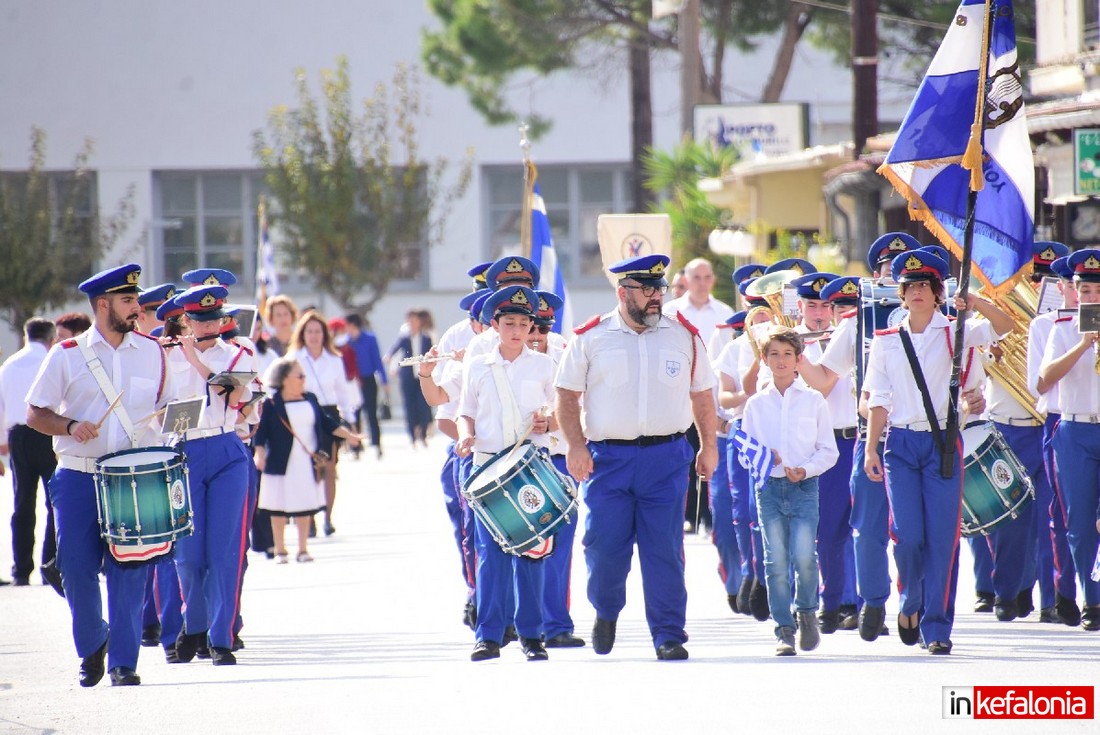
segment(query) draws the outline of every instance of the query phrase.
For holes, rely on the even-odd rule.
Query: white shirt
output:
[[[729,342],[718,354],[717,358],[712,361],[712,368],[721,383],[719,373],[724,374],[733,381],[735,392],[742,390],[742,377],[739,373],[738,368],[741,349],[748,349],[747,339],[743,334]],[[743,416],[744,403],[733,409],[721,409],[721,415],[728,420],[737,420]]]
[[[21,349],[9,357],[0,368],[0,431],[0,444],[7,444],[9,432],[16,424],[26,424],[27,408],[26,395],[48,354],[48,349],[42,342],[30,341]]]
[[[895,328],[878,334],[873,338],[864,389],[870,393],[869,407],[888,407],[890,425],[903,425],[928,421],[928,416],[898,332]],[[937,310],[923,333],[917,334],[910,332],[916,356],[924,376],[936,414],[936,418],[942,428],[947,415],[955,331],[955,323]],[[978,386],[985,377],[975,348],[992,342],[992,332],[987,321],[969,319],[964,338],[964,353],[961,364],[964,375],[963,392]],[[907,313],[900,326],[908,329],[910,317]]]
[[[474,420],[475,451],[491,454],[512,446],[530,427],[535,413],[544,407],[553,408],[555,395],[553,386],[554,364],[551,358],[524,347],[519,356],[510,363],[496,350],[476,358],[465,367],[459,415]],[[494,376],[494,364],[501,367],[518,409],[518,416],[512,416],[513,431],[505,434],[505,407]],[[550,434],[532,434],[528,437],[535,446],[549,447]]]
[[[436,409],[436,420],[454,420],[459,414],[459,406],[462,392],[463,370],[464,361],[454,360],[441,362],[433,371],[432,379],[439,387],[443,389],[450,399],[447,403],[441,405]]]
[[[307,348],[303,347],[294,353],[293,357],[300,365],[306,377],[305,386],[307,391],[314,393],[322,406],[337,406],[342,419],[350,424],[354,425],[355,413],[362,401],[361,396],[354,383],[347,379],[342,358],[323,349],[319,357],[315,359],[310,356]]]
[[[1090,348],[1084,352],[1070,370],[1059,382],[1060,389],[1057,403],[1050,401],[1048,405],[1050,411],[1065,414],[1079,414],[1093,416],[1100,416],[1100,378],[1095,371],[1096,353]],[[1042,362],[1043,368],[1071,350],[1082,339],[1078,329],[1078,317],[1055,319]]]
[[[701,341],[673,317],[663,316],[657,325],[638,333],[625,324],[617,310],[604,315],[599,323],[574,337],[565,350],[556,379],[557,387],[585,394],[583,418],[586,438],[593,441],[609,439],[635,439],[641,436],[661,436],[686,431],[692,422],[690,393],[711,390],[715,383],[715,377]]]
[[[26,397],[28,405],[51,410],[71,420],[98,422],[106,414],[109,404],[86,363],[77,341],[89,345],[101,362],[109,381],[121,396],[120,404],[135,427],[137,447],[161,444],[157,426],[150,419],[140,423],[166,404],[172,392],[170,375],[166,367],[164,351],[155,339],[135,332],[127,333],[116,350],[104,339],[94,324],[90,329],[76,338],[59,343],[50,350]],[[54,449],[59,454],[76,457],[97,458],[131,447],[130,441],[114,410],[104,421],[97,438],[83,443],[68,435],[53,436]]]
[[[857,409],[854,385],[854,380],[850,372],[838,374],[838,379],[829,393],[825,398],[833,421],[833,429],[847,429],[855,426]],[[820,341],[804,345],[804,355],[806,360],[816,363],[821,361],[823,354],[823,349]],[[795,328],[798,333],[805,334],[811,331],[803,323],[799,323]],[[767,369],[762,363],[761,372]],[[770,381],[770,369],[768,375]]]
[[[1036,403],[1037,410],[1044,414],[1057,411],[1059,391],[1059,384],[1055,383],[1046,393],[1039,394],[1038,390],[1039,374],[1046,348],[1058,314],[1058,310],[1053,310],[1044,314],[1036,316],[1029,325],[1027,353],[1027,372],[1028,388],[1034,393],[1038,394]]]
[[[856,355],[856,345],[858,313],[842,317],[833,332],[828,344],[819,358],[816,362],[820,365],[826,367],[838,376],[854,376]],[[865,335],[865,338],[869,338],[873,335]],[[865,343],[869,343],[869,339],[864,339]]]
[[[800,378],[796,378],[783,394],[773,384],[769,384],[747,400],[741,430],[778,453],[782,461],[781,465],[773,465],[770,473],[771,477],[785,477],[784,467],[792,468],[801,467],[806,471],[807,478],[820,475],[832,467],[839,457],[833,432],[833,423],[824,397],[817,391],[811,388]]]
[[[433,367],[431,375],[432,381],[444,388],[451,400],[437,408],[435,416],[436,420],[445,419],[452,420],[457,416],[458,404],[461,386],[461,361],[452,360],[438,361]],[[438,352],[442,354],[464,349],[476,335],[469,319],[465,319],[450,326],[442,335],[438,344]],[[457,386],[453,385],[453,375],[451,381],[444,377],[448,371],[452,371],[455,364],[459,365]],[[452,386],[449,390],[445,383],[450,383]]]
[[[199,423],[191,429],[221,428],[234,431],[239,417],[238,410],[228,405],[222,393],[224,387],[207,385],[206,379],[186,360],[181,348],[172,348],[169,352],[168,364],[173,383],[173,400],[181,400],[201,397],[207,399]],[[227,371],[255,372],[255,357],[245,348],[217,339],[205,351],[197,352],[200,361],[214,374]],[[252,390],[247,386],[239,401],[245,402],[252,396]]]
[[[723,323],[734,314],[734,310],[728,305],[710,296],[705,304],[701,307],[696,307],[691,303],[689,293],[665,303],[662,309],[663,313],[674,318],[677,310],[698,329],[704,345],[708,345],[714,331],[718,325]]]

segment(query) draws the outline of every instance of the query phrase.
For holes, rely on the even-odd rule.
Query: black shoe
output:
[[[232,642],[231,651],[234,652],[245,649],[245,645],[242,639],[235,633]]]
[[[727,600],[728,604],[733,613],[737,614],[741,611],[738,606],[737,595],[735,594],[727,594]]]
[[[214,666],[233,665],[237,663],[235,656],[229,649],[218,647],[209,647],[211,661]]]
[[[29,586],[30,584],[29,577],[23,576],[14,576],[11,582],[12,586]]]
[[[83,658],[80,666],[79,675],[79,682],[81,687],[93,687],[101,680],[105,672],[105,661],[107,650],[107,641],[101,647],[89,656]]]
[[[326,521],[323,528],[325,536],[332,536],[335,532],[335,528],[330,522]]]
[[[212,656],[207,638],[204,636],[196,649],[195,658],[202,660],[209,660]]]
[[[1018,609],[1017,613],[1017,617],[1022,619],[1028,617],[1034,610],[1033,596],[1031,589],[1021,591],[1017,596],[1016,603]]]
[[[1100,630],[1100,607],[1086,607],[1082,613],[1081,627],[1087,631],[1095,631]]]
[[[1047,608],[1043,608],[1040,612],[1039,623],[1048,623],[1061,624],[1061,621],[1058,617],[1054,607]]]
[[[547,652],[541,640],[537,638],[525,638],[521,637],[520,639],[522,650],[527,661],[546,661],[549,657]]]
[[[1000,598],[996,598],[994,604],[994,612],[998,620],[1002,622],[1008,622],[1018,618],[1018,608],[1015,600],[1005,600]]]
[[[500,645],[493,641],[484,640],[478,641],[471,655],[471,661],[480,661],[498,658],[500,657]]]
[[[569,632],[564,632],[545,640],[544,644],[546,648],[573,648],[585,646],[585,641]]]
[[[40,573],[42,577],[51,588],[60,596],[64,599],[65,595],[63,587],[61,574],[56,565],[56,557],[43,564],[40,568]]]
[[[174,664],[183,663],[177,655],[176,646],[173,644],[164,647],[167,664]]]
[[[1075,627],[1081,623],[1081,611],[1074,599],[1064,597],[1057,593],[1056,594],[1055,612],[1062,623],[1068,626]]]
[[[194,659],[200,647],[206,648],[206,639],[207,633],[205,631],[193,634],[182,633],[177,640],[175,647],[176,655],[180,663],[188,663]]]
[[[597,617],[594,624],[592,636],[592,643],[594,651],[600,655],[605,655],[611,652],[615,642],[616,632],[616,621],[603,620]]]
[[[862,640],[870,642],[874,641],[882,632],[884,627],[885,613],[885,607],[864,604],[859,619],[859,633]]]
[[[159,623],[151,625],[144,626],[142,635],[141,644],[142,647],[156,647],[160,645],[160,635],[161,627]]]
[[[916,645],[920,639],[920,635],[919,624],[913,627],[904,627],[901,621],[912,622],[899,612],[898,621],[898,627],[899,637],[902,643],[908,646]],[[919,617],[915,615],[910,617]]]
[[[510,625],[505,628],[502,642],[500,648],[506,647],[510,643],[518,640],[519,638],[518,634],[514,625]]]
[[[689,656],[688,652],[680,643],[673,641],[668,641],[657,647],[656,652],[657,659],[663,661],[674,661],[687,660]]]
[[[859,625],[859,615],[857,607],[853,605],[841,605],[837,612],[839,612],[838,629],[844,631],[857,629]]]
[[[737,596],[737,603],[739,611],[745,615],[752,615],[750,600],[751,591],[753,586],[753,580],[746,576],[742,581]]]
[[[475,630],[477,625],[477,610],[475,601],[472,598],[465,603],[463,614],[463,623],[472,630]]]
[[[821,634],[832,634],[838,629],[839,617],[839,611],[835,610],[821,610],[818,616],[819,620],[819,629]]]
[[[972,610],[976,613],[988,613],[993,612],[995,601],[995,597],[993,593],[987,592],[978,592],[976,601]]]
[[[141,684],[141,679],[134,670],[127,667],[115,667],[110,670],[111,686],[136,686]]]
[[[766,585],[757,580],[755,580],[750,595],[750,607],[753,617],[757,620],[762,622],[768,620],[770,616],[770,611],[768,605],[768,597]]]
[[[929,643],[927,649],[930,654],[935,655],[950,655],[953,646],[950,641],[943,642],[939,641],[934,641]]]

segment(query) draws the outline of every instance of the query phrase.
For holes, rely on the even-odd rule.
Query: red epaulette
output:
[[[676,315],[677,320],[694,336],[698,337],[700,333],[697,327],[694,325],[677,310]]]
[[[158,339],[149,335],[149,334],[135,330],[133,332],[136,336],[140,336],[160,344]]]
[[[1055,319],[1054,323],[1063,323],[1068,321],[1072,321],[1073,317],[1074,316],[1066,316]]]
[[[599,324],[602,319],[602,315],[595,315],[585,323],[574,329],[574,334],[579,335],[584,333]]]
[[[859,311],[859,307],[854,307],[840,315],[840,319],[848,319],[856,316]]]
[[[254,351],[247,346],[239,343],[234,339],[232,342],[232,344],[245,352],[250,356],[254,355]]]
[[[67,349],[72,348],[77,346],[77,341],[74,339],[67,339],[60,343],[63,349]]]
[[[894,327],[886,329],[875,330],[874,335],[877,336],[883,336],[887,335],[896,334],[900,332],[900,327]]]
[[[734,325],[724,322],[719,324],[714,328],[718,329],[733,328]]]
[[[957,316],[953,315],[945,315],[949,322],[950,321],[955,321],[957,320]]]

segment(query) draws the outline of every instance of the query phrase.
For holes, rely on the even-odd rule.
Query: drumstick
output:
[[[512,448],[504,461],[505,465],[511,461],[518,448],[524,443],[533,431],[534,420]],[[540,416],[546,416],[547,407],[543,405],[538,412]]]
[[[167,406],[150,414],[144,417],[135,423],[135,425],[141,425],[165,413]]]
[[[124,391],[120,391],[116,398],[111,403],[106,411],[101,418],[95,425],[97,431],[100,429],[108,417],[120,401]]]

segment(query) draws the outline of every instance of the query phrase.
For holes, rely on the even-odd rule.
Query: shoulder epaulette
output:
[[[63,349],[67,349],[72,348],[77,346],[77,341],[74,339],[67,339],[60,343]]]
[[[1070,321],[1072,321],[1073,317],[1074,316],[1066,316],[1055,319],[1054,323],[1062,323]]]
[[[692,335],[697,336],[700,334],[698,328],[690,322],[687,318],[683,316],[681,312],[676,311],[676,317],[680,324],[684,326]]]
[[[159,341],[157,338],[153,337],[146,333],[138,331],[137,329],[132,332],[137,336],[139,336],[158,343],[159,346]]]
[[[894,334],[898,334],[900,330],[900,327],[894,327],[886,329],[875,330],[874,335],[877,336],[884,336]]]
[[[945,317],[949,320],[947,321],[952,321],[952,322],[957,320],[957,316],[953,315],[948,315]]]
[[[724,329],[733,328],[733,325],[725,322],[723,322],[715,326],[716,329]]]
[[[574,329],[574,334],[580,335],[588,331],[600,323],[604,315],[595,315],[585,323],[579,326]]]
[[[840,317],[842,319],[847,319],[855,317],[859,311],[858,307],[853,307],[848,311],[841,314]]]
[[[235,339],[232,344],[251,356],[254,355],[254,351],[247,346],[239,343]]]

